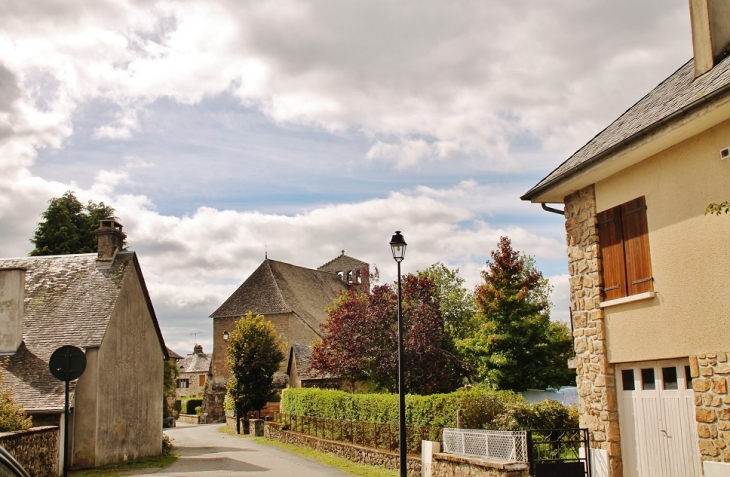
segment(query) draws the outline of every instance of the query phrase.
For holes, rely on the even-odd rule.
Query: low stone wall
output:
[[[32,428],[24,431],[0,433],[0,443],[33,477],[46,477],[57,476],[59,472],[59,428],[54,426]]]
[[[200,424],[200,416],[193,414],[179,414],[177,421],[180,422],[190,424]]]
[[[342,442],[328,440],[289,431],[283,431],[279,428],[279,424],[274,422],[266,422],[264,432],[266,438],[300,446],[309,447],[320,452],[333,454],[357,463],[382,467],[395,470],[399,470],[399,457],[398,453],[354,445]],[[421,477],[421,462],[420,457],[408,456],[408,476],[413,477]]]
[[[517,463],[463,456],[452,454],[438,453],[433,455],[431,467],[431,477],[517,477],[529,477],[529,465],[526,463]]]

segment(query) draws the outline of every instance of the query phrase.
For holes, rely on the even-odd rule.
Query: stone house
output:
[[[290,347],[287,361],[286,374],[288,379],[287,383],[287,387],[294,388],[302,388],[313,387],[327,389],[338,389],[342,387],[342,380],[335,377],[327,376],[318,376],[308,371],[309,365],[309,360],[312,353],[312,347],[305,345],[295,344]]]
[[[321,326],[329,318],[325,310],[341,292],[353,288],[361,290],[369,290],[369,264],[348,256],[342,251],[341,255],[316,269],[310,269],[266,258],[263,262],[225,302],[212,315],[214,344],[212,356],[210,384],[204,405],[205,411],[215,420],[222,418],[222,397],[225,393],[225,384],[231,375],[225,360],[226,338],[238,319],[250,312],[263,315],[274,324],[276,330],[290,346],[297,345],[309,347],[313,341],[321,338]],[[281,375],[278,379],[284,386],[290,377],[284,375],[289,361],[285,358],[280,369]]]
[[[163,360],[167,359],[167,352],[136,254],[122,249],[125,237],[120,224],[114,221],[103,221],[98,231],[99,254],[88,254],[0,259],[0,369],[5,385],[13,388],[15,398],[33,418],[34,425],[60,425],[63,440],[64,383],[55,379],[49,371],[49,359],[54,350],[64,345],[77,346],[85,352],[87,364],[84,374],[70,386],[72,411],[70,417],[70,468],[95,467],[115,462],[160,454],[162,438]]]
[[[590,428],[596,475],[615,477],[689,477],[730,475],[730,398],[727,379],[730,375],[730,305],[723,293],[730,285],[726,264],[730,261],[730,218],[704,215],[708,203],[727,200],[730,171],[730,75],[730,2],[718,0],[689,0],[695,58],[687,62],[525,194],[522,199],[545,205],[563,203],[564,209],[581,426]]]
[[[179,373],[177,380],[176,398],[191,396],[203,396],[208,375],[210,372],[211,356],[203,352],[202,345],[195,345],[193,353],[188,355],[177,362]]]

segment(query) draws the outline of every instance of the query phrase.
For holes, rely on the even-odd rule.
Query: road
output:
[[[174,452],[181,456],[175,463],[165,469],[140,469],[130,475],[154,475],[160,477],[183,477],[188,476],[211,477],[250,475],[260,477],[351,477],[351,474],[326,466],[318,462],[270,447],[257,444],[250,439],[224,434],[217,429],[223,424],[197,425],[183,425],[179,427],[164,430],[166,434],[173,438]]]

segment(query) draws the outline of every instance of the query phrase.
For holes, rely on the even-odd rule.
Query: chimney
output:
[[[0,270],[0,355],[12,355],[17,351],[22,342],[24,307],[25,269],[19,268],[6,268]]]
[[[690,11],[692,30],[695,68],[695,79],[710,70],[725,57],[730,47],[730,3],[726,0],[690,0]]]
[[[99,228],[95,232],[98,239],[98,261],[112,261],[117,252],[123,250],[124,242],[126,235],[122,230],[123,226],[118,222],[114,220],[101,220]]]
[[[202,355],[203,353],[203,349],[202,345],[196,344],[194,347],[194,354]]]

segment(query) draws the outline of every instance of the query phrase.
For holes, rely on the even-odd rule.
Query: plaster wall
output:
[[[11,269],[0,269],[0,353],[15,353],[19,347],[22,341],[22,326],[24,310],[25,269],[12,268]]]
[[[71,464],[73,468],[87,468],[94,467],[95,462],[96,444],[98,427],[97,422],[99,383],[98,348],[87,348],[85,352],[87,363],[85,371],[77,382],[74,394],[74,408],[79,411],[73,414],[74,428]]]
[[[646,196],[651,261],[656,297],[604,308],[608,357],[611,363],[666,359],[696,355],[712,350],[726,349],[730,336],[730,326],[718,326],[728,321],[730,305],[724,293],[730,285],[730,276],[727,272],[727,265],[730,261],[730,216],[704,216],[704,210],[709,203],[730,199],[727,185],[730,181],[730,159],[720,160],[720,150],[730,145],[730,121],[726,121],[700,134],[595,184],[596,210],[600,212],[640,196]]]
[[[144,296],[137,272],[131,265],[127,272],[108,329],[99,351],[99,391],[97,405],[97,430],[95,466],[160,454],[162,438],[163,365],[164,353],[157,336],[153,321]]]

